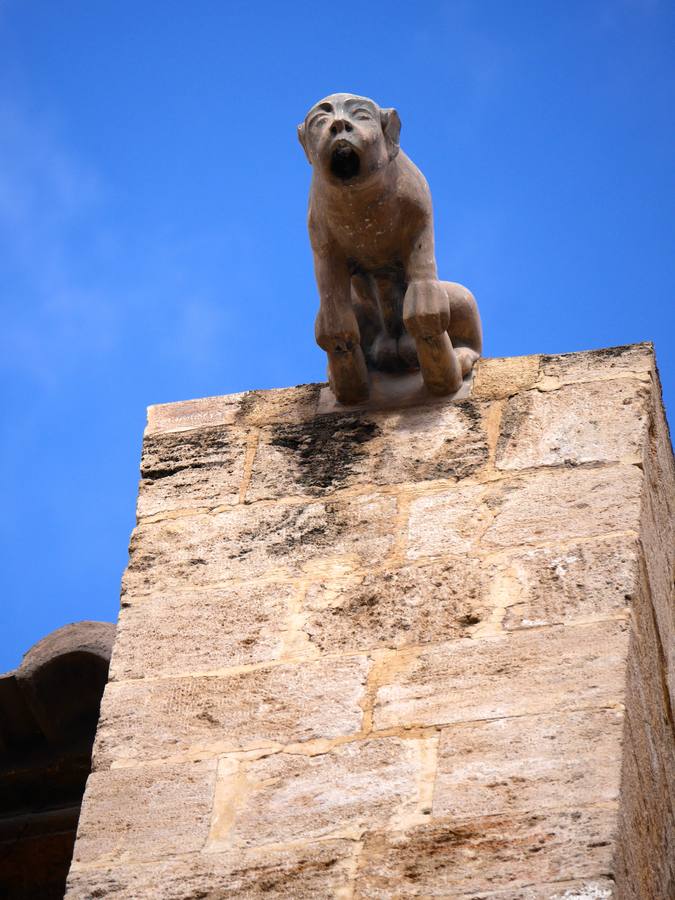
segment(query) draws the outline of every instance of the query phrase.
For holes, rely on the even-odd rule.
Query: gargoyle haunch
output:
[[[395,109],[382,109],[370,99],[349,94],[333,94],[314,105],[298,129],[298,136],[313,169],[308,222],[320,299],[315,331],[317,343],[328,355],[330,384],[339,402],[352,405],[368,398],[368,370],[407,371],[419,368],[429,391],[440,396],[456,392],[480,355],[483,346],[480,318],[474,296],[460,284],[439,280],[436,267],[431,196],[425,177],[399,147],[400,120]]]

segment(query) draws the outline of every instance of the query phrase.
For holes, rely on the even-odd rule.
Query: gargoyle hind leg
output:
[[[450,312],[450,320],[448,332],[453,348],[458,359],[463,378],[469,373],[482,353],[482,328],[477,303],[472,293],[466,288],[460,284],[451,282],[442,282],[448,297]]]
[[[430,280],[409,283],[404,304],[404,318],[407,329],[414,338],[423,379],[429,391],[437,395],[446,395],[456,392],[482,352],[482,329],[476,301],[471,292],[458,283]]]
[[[425,384],[430,393],[442,396],[456,392],[461,385],[463,377],[461,363],[454,351],[448,331],[450,324],[450,298],[443,282],[431,279],[410,282],[404,298],[403,316],[406,328],[414,339],[421,372]]]

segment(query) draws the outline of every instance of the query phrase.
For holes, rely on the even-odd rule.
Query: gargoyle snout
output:
[[[344,132],[349,132],[353,131],[353,126],[348,120],[336,117],[330,126],[330,133],[334,136]]]

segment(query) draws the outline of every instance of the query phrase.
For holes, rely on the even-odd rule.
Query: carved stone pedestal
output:
[[[138,513],[123,590],[122,608],[69,882],[69,898],[477,898],[512,900],[668,899],[675,885],[673,700],[675,693],[672,592],[674,476],[652,349],[639,345],[596,352],[481,361],[468,397],[399,408],[332,411],[319,384],[151,407],[144,443]]]

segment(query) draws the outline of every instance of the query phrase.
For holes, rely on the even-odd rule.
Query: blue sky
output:
[[[481,306],[488,356],[568,351],[654,339],[668,404],[675,405],[675,355],[672,338],[675,277],[675,5],[665,0],[472,0],[468,2],[257,3],[150,0],[0,0],[0,258],[3,500],[0,671],[14,667],[31,644],[59,625],[84,618],[115,620],[134,509],[145,407],[153,403],[324,379],[324,359],[312,340],[316,295],[304,221],[310,172],[294,130],[312,102],[333,91],[352,91],[397,108],[403,122],[401,145],[427,176],[433,192],[440,274],[471,287]]]

